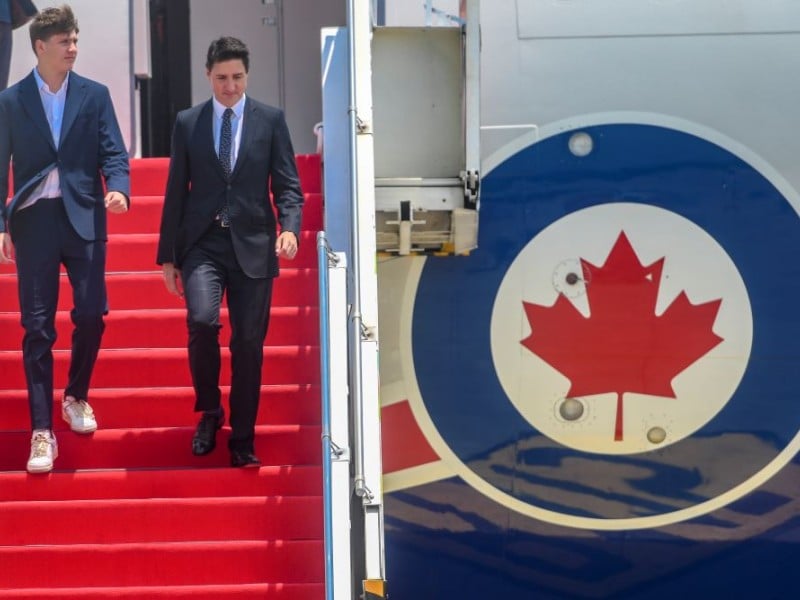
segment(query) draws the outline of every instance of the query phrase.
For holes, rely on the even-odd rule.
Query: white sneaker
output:
[[[58,450],[57,441],[50,431],[46,430],[37,430],[33,432],[31,443],[31,451],[26,470],[30,473],[45,473],[53,470],[53,463],[58,455]]]
[[[77,400],[67,396],[63,401],[62,406],[62,417],[69,425],[72,431],[79,433],[89,433],[94,432],[97,428],[97,423],[92,409],[86,400]]]

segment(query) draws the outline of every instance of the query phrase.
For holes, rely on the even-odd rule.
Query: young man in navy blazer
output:
[[[191,444],[194,455],[205,455],[215,448],[217,431],[226,418],[220,403],[220,307],[223,294],[227,295],[231,332],[230,449],[231,464],[236,467],[257,467],[260,463],[254,451],[254,433],[260,394],[264,342],[268,325],[273,280],[278,274],[278,258],[294,259],[297,251],[303,200],[288,128],[282,111],[245,96],[249,66],[249,52],[243,41],[227,36],[211,42],[205,65],[213,93],[212,99],[178,114],[173,133],[171,158],[160,231],[157,262],[162,265],[166,287],[172,293],[186,298],[189,364],[196,396],[195,410],[202,413]]]
[[[53,385],[53,344],[56,338],[55,324],[61,265],[65,266],[72,288],[73,304],[71,316],[74,326],[69,373],[62,404],[62,416],[74,432],[91,434],[98,426],[92,409],[87,401],[90,379],[100,346],[107,306],[105,275],[107,229],[105,212],[124,213],[129,205],[129,161],[107,87],[71,72],[77,55],[78,25],[70,6],[43,9],[30,24],[30,36],[38,66],[21,81],[0,94],[0,262],[16,261],[22,324],[24,329],[23,356],[33,433],[27,470],[34,473],[50,471],[59,451],[52,430]],[[14,196],[7,205],[10,160],[13,168]]]

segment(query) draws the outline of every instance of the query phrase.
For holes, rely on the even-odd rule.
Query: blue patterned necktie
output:
[[[226,108],[223,114],[219,146],[219,160],[226,179],[230,179],[231,169],[232,126],[230,122],[234,111],[230,108]],[[223,227],[230,226],[227,200],[220,210],[218,217]]]
[[[232,131],[231,120],[233,113],[232,108],[226,108],[223,114],[219,146],[219,159],[227,179],[231,172],[231,158],[232,136]]]

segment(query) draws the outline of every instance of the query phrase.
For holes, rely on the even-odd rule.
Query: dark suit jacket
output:
[[[179,268],[186,253],[208,229],[227,197],[231,226],[232,242],[237,259],[245,274],[253,278],[275,277],[278,273],[278,261],[275,250],[277,224],[269,194],[271,189],[281,231],[293,231],[299,237],[303,199],[289,132],[282,111],[248,98],[245,102],[240,147],[230,180],[226,180],[214,146],[213,131],[213,104],[212,100],[178,113],[174,128],[169,173],[163,209],[157,257],[158,264],[172,262]]]
[[[129,197],[130,192],[128,156],[107,87],[72,72],[69,77],[60,141],[57,148],[54,144],[33,73],[0,94],[0,232],[6,232],[9,225],[13,228],[14,211],[53,168],[58,168],[62,193],[68,218],[78,234],[87,241],[107,239],[106,210],[104,202],[103,177],[108,191],[118,191]],[[9,160],[13,155],[14,196],[7,206]]]

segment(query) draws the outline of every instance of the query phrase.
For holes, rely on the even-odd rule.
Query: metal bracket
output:
[[[471,170],[469,171],[462,171],[460,175],[464,184],[464,198],[466,207],[474,208],[477,202],[480,185],[480,176],[478,171]]]
[[[376,328],[373,326],[367,326],[362,322],[360,323],[361,341],[375,341],[376,337]]]
[[[362,119],[356,115],[356,126],[357,132],[362,134],[370,132],[370,126],[369,122]]]
[[[328,437],[328,441],[330,448],[331,456],[334,461],[350,461],[350,452],[349,448],[339,446]]]
[[[398,235],[398,255],[409,255],[411,251],[411,230],[413,225],[422,225],[426,224],[426,220],[415,220],[413,216],[413,208],[410,201],[401,201],[398,211],[398,220],[386,221],[387,225],[398,225],[399,230]]]
[[[326,247],[326,254],[328,262],[328,267],[334,267],[338,265],[340,261],[340,256],[336,253],[331,250],[330,247]]]
[[[356,480],[354,484],[354,492],[356,496],[363,499],[367,502],[371,502],[375,497],[373,493],[369,488],[364,482],[363,480]]]
[[[332,250],[326,238],[324,241],[324,247],[327,260],[327,265],[329,268],[337,266],[341,261],[341,256]]]

